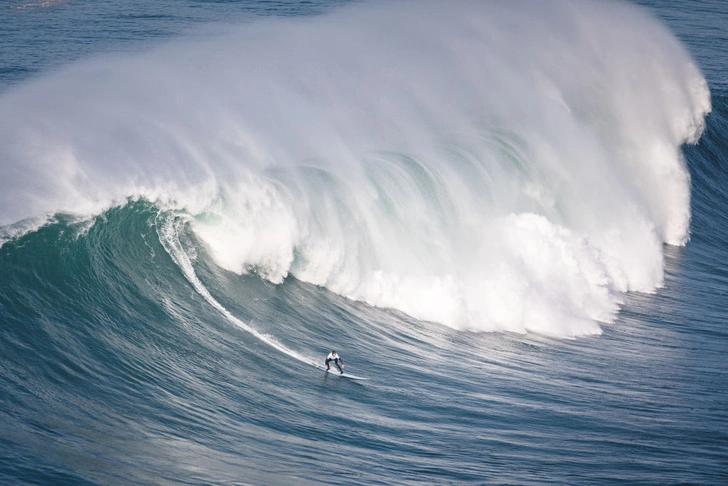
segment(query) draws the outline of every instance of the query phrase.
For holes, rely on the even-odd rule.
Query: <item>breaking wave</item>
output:
[[[178,39],[145,53],[84,61],[11,90],[0,96],[0,163],[0,222],[5,240],[31,230],[59,212],[92,215],[142,197],[169,211],[185,211],[188,225],[220,267],[236,273],[254,273],[277,284],[290,275],[354,299],[466,330],[532,332],[563,336],[600,333],[599,322],[612,322],[625,291],[653,292],[663,281],[663,244],[684,245],[690,234],[690,179],[680,146],[699,140],[711,102],[706,82],[690,56],[670,32],[641,8],[616,2],[577,1],[489,3],[417,1],[358,5],[317,17],[260,21],[226,26],[195,40]]]

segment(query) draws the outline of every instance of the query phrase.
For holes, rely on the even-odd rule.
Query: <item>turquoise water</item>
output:
[[[364,2],[91,2],[70,0],[55,2],[10,1],[0,7],[0,366],[0,484],[718,484],[728,482],[728,391],[726,168],[728,99],[723,31],[728,15],[722,3],[644,2],[644,6],[595,2],[512,3]],[[371,379],[358,384],[314,369],[334,347],[351,373]]]

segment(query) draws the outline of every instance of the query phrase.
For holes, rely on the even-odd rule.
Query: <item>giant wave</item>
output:
[[[615,2],[578,1],[487,3],[422,1],[359,5],[314,18],[258,21],[210,32],[194,41],[179,39],[144,53],[80,62],[6,92],[0,99],[0,162],[0,223],[7,238],[28,231],[60,211],[93,216],[131,199],[144,198],[183,218],[219,266],[235,273],[254,273],[277,284],[290,275],[346,296],[460,329],[535,332],[566,337],[600,332],[599,322],[613,321],[624,291],[652,291],[663,283],[663,244],[684,245],[690,232],[690,181],[680,146],[698,141],[711,103],[704,77],[681,45],[660,23],[638,7]]]

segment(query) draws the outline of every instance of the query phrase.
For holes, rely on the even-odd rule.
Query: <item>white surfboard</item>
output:
[[[315,365],[318,369],[327,373],[335,375],[343,378],[347,378],[353,380],[367,380],[370,378],[361,377],[352,375],[345,371],[342,375],[335,366],[331,366],[327,371],[323,365]]]

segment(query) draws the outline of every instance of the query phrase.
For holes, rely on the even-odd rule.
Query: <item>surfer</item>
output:
[[[332,360],[341,374],[345,373],[343,372],[344,365],[343,361],[334,349],[327,357],[325,361],[325,368],[327,371],[331,368],[329,364]]]

